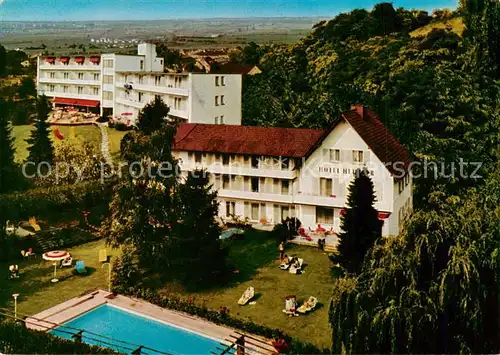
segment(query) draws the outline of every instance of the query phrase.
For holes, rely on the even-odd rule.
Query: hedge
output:
[[[0,323],[0,353],[7,354],[117,354],[116,351],[106,348],[96,346],[92,346],[84,343],[79,343],[57,337],[45,332],[31,330],[22,325],[18,325],[10,323]]]
[[[65,186],[59,186],[44,188],[37,188],[14,194],[4,194],[0,200],[0,211],[1,215],[0,220],[6,220],[17,221],[27,219],[33,215],[37,218],[52,217],[56,214],[64,210],[75,209],[87,209],[91,207],[105,204],[107,205],[111,200],[112,190],[109,186],[94,182]]]
[[[213,323],[226,326],[270,339],[283,338],[290,346],[289,354],[330,354],[330,349],[320,349],[312,344],[299,341],[285,334],[280,330],[257,324],[253,322],[232,317],[227,309],[223,308],[219,311],[215,310],[211,310],[204,306],[197,306],[191,299],[186,300],[176,297],[171,298],[154,293],[148,289],[138,289],[130,288],[121,293],[124,293],[130,296],[141,299],[161,307],[186,313],[203,318]]]

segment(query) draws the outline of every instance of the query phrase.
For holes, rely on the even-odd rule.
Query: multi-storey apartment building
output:
[[[197,124],[181,124],[175,138],[174,152],[179,159],[183,174],[196,169],[205,169],[210,175],[214,188],[218,190],[220,204],[219,213],[223,219],[236,215],[257,223],[263,219],[270,223],[278,223],[288,216],[297,216],[306,227],[316,229],[318,224],[325,228],[340,232],[340,217],[344,212],[348,194],[347,189],[357,169],[368,169],[373,180],[377,201],[375,206],[379,212],[379,218],[384,221],[383,235],[396,235],[412,209],[412,183],[409,172],[411,161],[407,152],[369,109],[357,105],[351,111],[341,114],[340,118],[327,130],[299,129]]]
[[[158,95],[170,106],[170,115],[194,123],[241,124],[241,74],[163,73],[164,64],[162,58],[156,56],[156,46],[150,43],[143,43],[138,45],[138,55],[133,56],[113,54],[104,54],[97,56],[38,56],[37,77],[38,93],[52,97],[54,105],[73,106],[87,109],[105,116],[125,119],[134,122],[140,110]]]

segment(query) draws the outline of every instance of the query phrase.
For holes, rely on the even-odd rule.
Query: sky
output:
[[[84,21],[107,20],[145,20],[179,18],[258,17],[332,17],[336,14],[358,8],[370,9],[374,4],[383,0],[364,0],[0,0],[0,21]],[[458,0],[392,0],[395,7],[415,8],[431,11],[435,8],[455,8]]]

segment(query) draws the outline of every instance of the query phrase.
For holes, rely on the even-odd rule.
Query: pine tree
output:
[[[180,273],[183,283],[189,286],[207,285],[224,280],[227,269],[226,261],[227,251],[222,247],[219,238],[222,229],[215,221],[218,211],[217,193],[211,189],[206,172],[202,171],[194,171],[188,175],[186,182],[179,187],[179,200],[182,204],[181,209],[182,222],[173,233],[174,243],[177,253],[173,261],[175,269]]]
[[[139,114],[137,126],[140,131],[145,134],[150,134],[155,131],[161,129],[164,124],[170,110],[169,108],[163,101],[160,96],[156,96],[154,100],[143,108]]]
[[[10,192],[16,187],[17,173],[18,173],[15,161],[15,157],[14,140],[12,134],[12,129],[8,120],[5,114],[6,110],[4,110],[5,103],[0,98],[0,193]]]
[[[30,138],[26,140],[29,145],[28,149],[29,153],[28,161],[37,164],[44,162],[52,163],[54,155],[54,150],[50,136],[51,130],[47,121],[51,108],[48,98],[43,95],[38,97],[36,105],[37,111],[37,120],[34,131],[32,130]]]
[[[378,217],[378,211],[373,207],[376,201],[373,184],[366,170],[356,172],[356,177],[349,187],[349,192],[346,213],[341,219],[341,228],[343,231],[339,236],[339,242],[337,248],[338,252],[334,259],[349,273],[358,273],[362,266],[365,255],[372,247],[377,239],[381,237],[381,230],[382,224]]]

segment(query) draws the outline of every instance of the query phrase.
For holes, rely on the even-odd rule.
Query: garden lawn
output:
[[[286,333],[303,341],[309,341],[320,347],[327,348],[331,347],[331,332],[328,321],[328,308],[332,286],[331,263],[326,253],[322,252],[315,248],[301,246],[289,245],[285,252],[289,255],[295,255],[304,259],[305,267],[305,273],[298,276],[279,269],[277,242],[269,237],[271,233],[252,231],[247,233],[244,240],[238,240],[230,241],[230,260],[241,273],[234,275],[234,283],[227,287],[219,289],[200,292],[187,292],[177,285],[166,285],[157,291],[164,294],[177,294],[183,297],[194,297],[194,302],[198,304],[205,304],[208,308],[217,309],[223,306],[229,308],[232,316],[248,320],[274,328],[282,329]],[[285,298],[289,295],[295,295],[300,305],[310,296],[317,296],[319,304],[316,310],[309,314],[296,317],[288,317],[282,311],[285,306]],[[256,295],[254,305],[240,306],[236,303],[248,286],[254,286]]]
[[[25,261],[21,260],[12,261],[8,263],[0,263],[0,307],[5,307],[13,310],[13,304],[12,293],[19,293],[18,306],[18,312],[22,314],[33,315],[96,288],[107,289],[108,267],[101,268],[101,264],[98,260],[98,251],[105,248],[105,241],[101,240],[83,245],[68,249],[72,255],[74,259],[84,260],[88,272],[87,275],[74,275],[72,272],[75,267],[58,269],[57,273],[58,283],[52,283],[54,267],[52,263],[44,260],[38,255],[36,260]],[[8,266],[13,263],[19,264],[20,278],[15,280],[8,280]],[[108,250],[108,255],[116,255],[118,250]]]
[[[107,131],[109,139],[109,151],[114,161],[118,161],[120,154],[120,147],[121,141],[124,135],[125,135],[129,132],[125,131],[119,131],[113,128],[111,128],[107,127]]]

